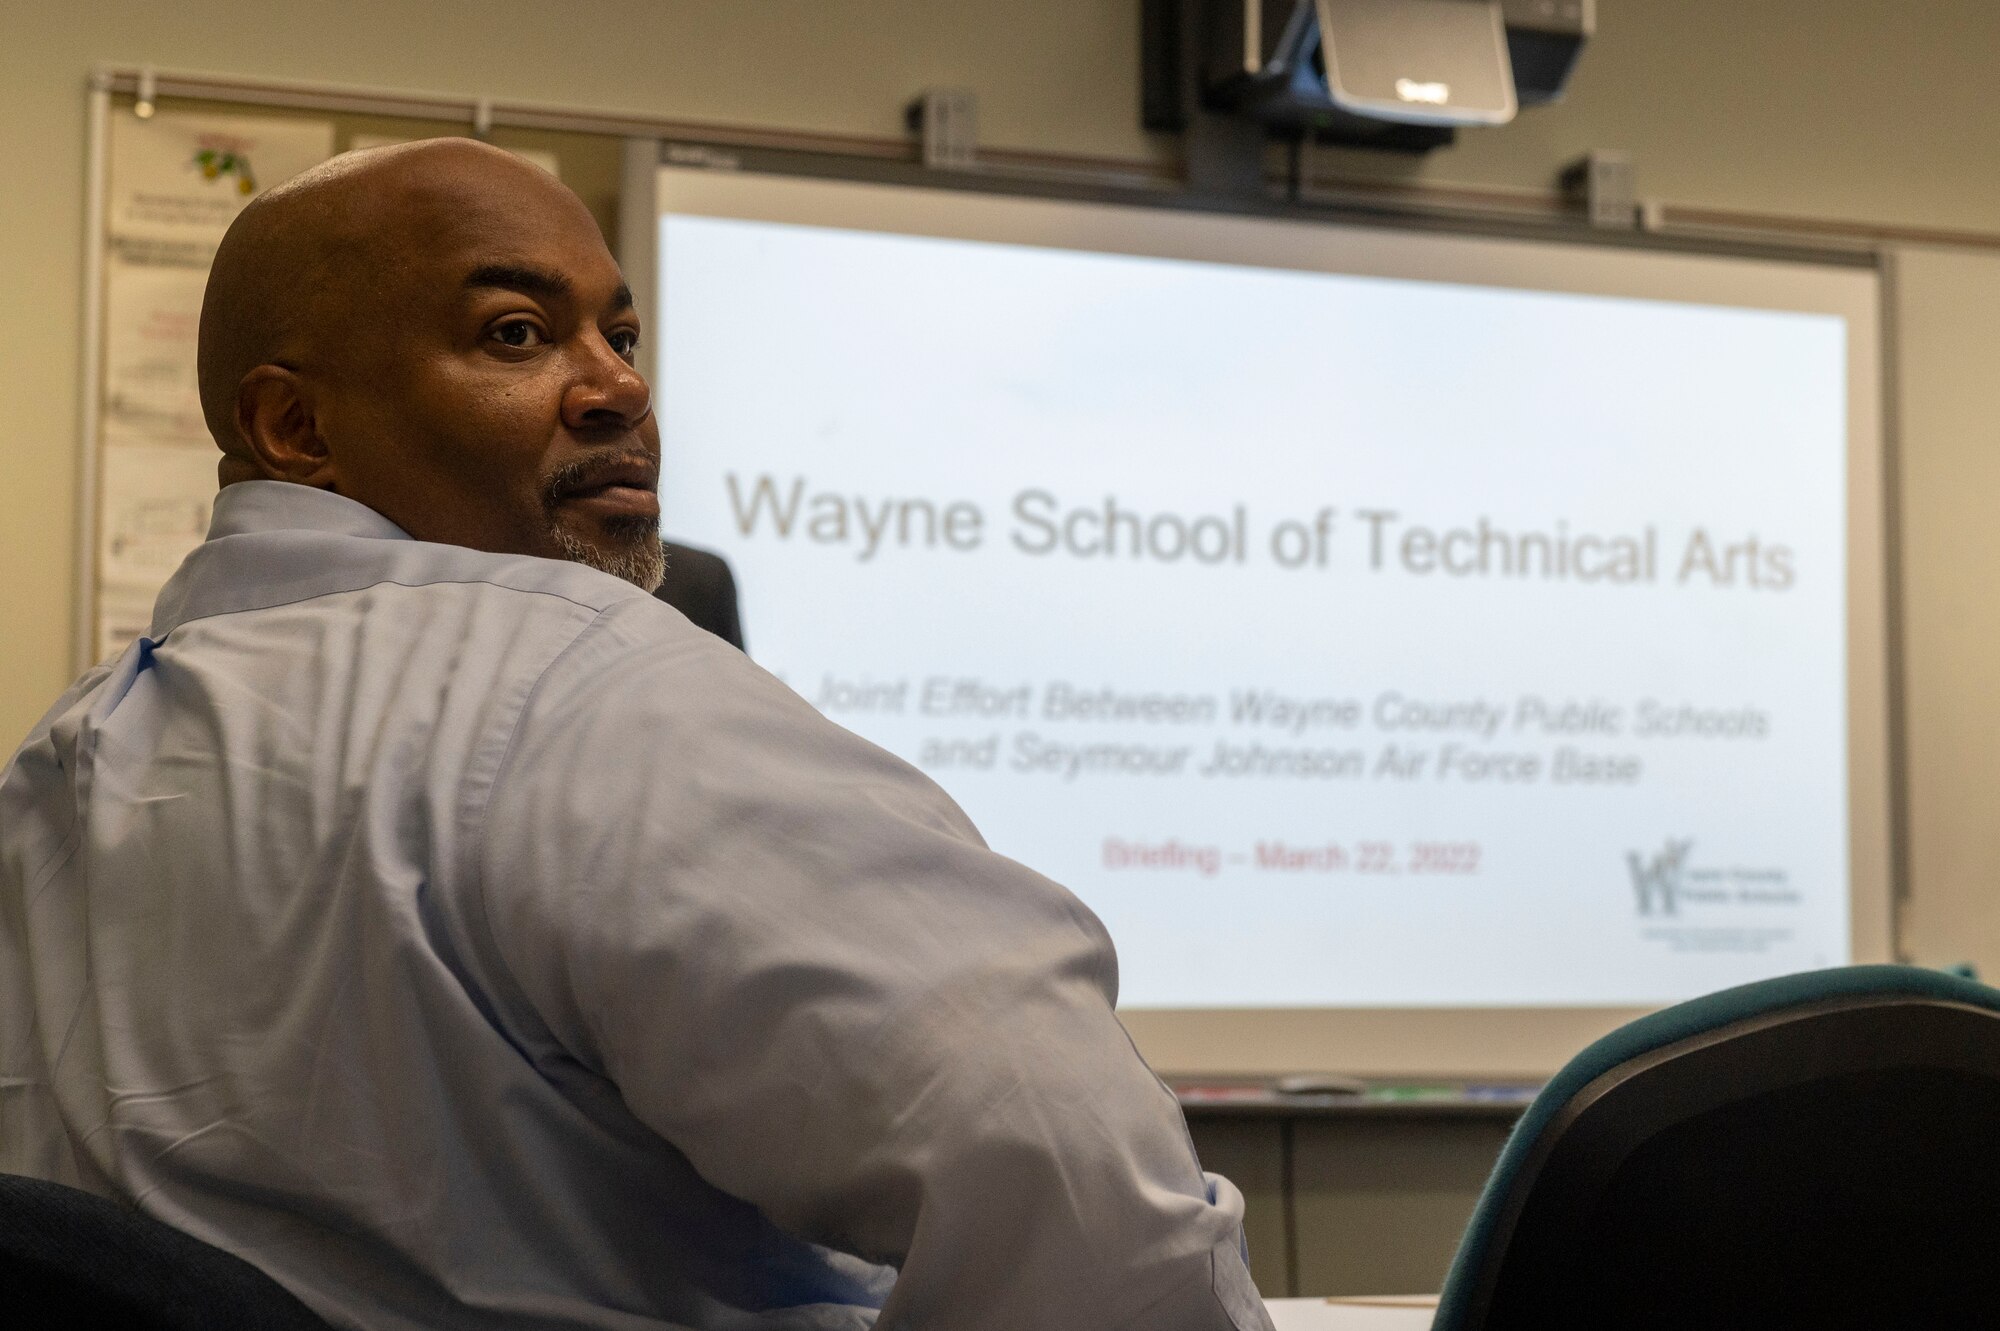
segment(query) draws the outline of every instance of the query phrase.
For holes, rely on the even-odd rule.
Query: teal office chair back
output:
[[[1867,966],[1806,973],[1734,988],[1653,1014],[1611,1033],[1573,1058],[1527,1110],[1500,1156],[1445,1283],[1434,1331],[1570,1331],[1582,1327],[1644,1329],[1969,1327],[2000,1325],[2000,990],[1914,967]]]

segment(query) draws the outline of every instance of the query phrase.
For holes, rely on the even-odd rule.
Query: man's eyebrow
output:
[[[565,276],[556,272],[512,264],[487,264],[476,268],[466,276],[464,286],[467,290],[488,289],[512,290],[544,300],[572,300],[575,294],[574,284]],[[615,313],[634,308],[634,298],[629,286],[621,284],[612,295],[607,308]]]
[[[488,264],[475,268],[466,276],[463,286],[469,290],[487,288],[510,290],[545,300],[567,300],[574,296],[574,285],[568,278],[559,273],[529,267],[505,264]]]

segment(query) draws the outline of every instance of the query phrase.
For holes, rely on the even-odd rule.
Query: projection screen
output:
[[[1534,1076],[1630,1015],[1741,981],[1889,955],[1891,906],[1878,278],[1874,267],[1393,229],[732,170],[662,167],[657,178],[657,309],[650,311],[667,538],[720,551],[736,570],[751,655],[832,718],[919,766],[965,807],[993,847],[1069,887],[1105,922],[1119,951],[1121,1012],[1144,1054],[1162,1071]]]

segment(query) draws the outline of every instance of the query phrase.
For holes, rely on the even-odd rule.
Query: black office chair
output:
[[[329,1331],[328,1326],[285,1289],[249,1263],[141,1213],[96,1195],[37,1179],[0,1174],[0,1325],[27,1331],[49,1328],[102,1328],[106,1331]]]
[[[746,650],[737,589],[730,565],[722,556],[702,548],[676,543],[662,543],[667,554],[663,581],[654,596],[681,611],[696,626],[707,630],[741,650]]]
[[[1808,973],[1736,988],[1662,1011],[1618,1030],[1576,1057],[1532,1104],[1503,1151],[1445,1284],[1434,1331],[1556,1331],[1670,1328],[1677,1330],[2000,1327],[2000,990],[1914,967],[1868,966]]]

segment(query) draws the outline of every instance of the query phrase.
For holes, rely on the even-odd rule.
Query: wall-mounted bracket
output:
[[[968,89],[943,88],[926,90],[906,107],[906,124],[921,139],[924,166],[935,169],[967,169],[976,165],[978,147],[977,94]]]
[[[1634,229],[1640,221],[1635,172],[1630,156],[1622,151],[1594,150],[1564,168],[1559,178],[1560,188],[1573,199],[1583,203],[1592,226],[1612,229]]]

